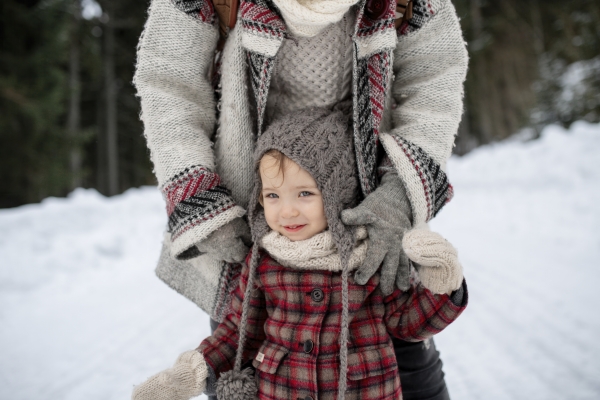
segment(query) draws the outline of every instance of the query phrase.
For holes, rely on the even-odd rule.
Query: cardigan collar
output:
[[[266,0],[243,0],[240,7],[241,13],[241,23],[243,31],[242,38],[242,44],[245,49],[254,53],[269,57],[275,56],[283,40],[289,33],[281,13],[272,1]],[[366,0],[359,0],[355,8],[356,20],[353,38],[357,45],[355,51],[358,59],[367,57],[385,50],[395,49],[397,34],[394,26],[395,14],[395,2],[390,1],[388,9],[377,19],[371,19],[364,11]]]
[[[367,0],[361,0],[355,8],[357,17],[352,38],[354,42],[353,88],[353,128],[357,165],[362,192],[366,196],[376,188],[377,182],[376,170],[380,128],[392,78],[393,52],[397,42],[397,33],[394,24],[396,2],[388,1],[386,10],[376,19],[371,19],[364,11]],[[256,134],[261,135],[271,78],[275,67],[275,57],[287,33],[287,28],[278,10],[270,0],[243,0],[240,7],[241,29],[241,44],[246,51],[250,80],[255,98],[256,114]]]
[[[313,37],[320,33],[323,29],[329,25],[339,22],[352,6],[356,4],[359,0],[272,0],[282,15],[290,32],[297,37]]]

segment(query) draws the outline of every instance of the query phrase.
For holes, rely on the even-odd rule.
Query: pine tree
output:
[[[48,196],[65,195],[69,184],[69,171],[67,157],[69,145],[64,130],[66,74],[64,68],[66,61],[66,35],[67,17],[61,1],[54,2],[3,0],[1,4],[0,23],[0,120],[0,168],[3,183],[0,187],[0,207],[8,207],[40,200]]]

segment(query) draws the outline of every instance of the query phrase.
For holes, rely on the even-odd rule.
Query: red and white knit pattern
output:
[[[286,31],[284,22],[270,1],[250,0],[242,2],[240,23],[231,31],[223,52],[221,112],[217,132],[216,107],[213,87],[207,78],[219,34],[208,0],[152,0],[148,21],[138,49],[138,62],[134,81],[141,99],[145,133],[159,184],[166,188],[174,177],[196,165],[219,174],[238,205],[219,213],[207,212],[197,205],[207,204],[208,209],[228,197],[216,190],[205,191],[207,199],[200,203],[182,187],[169,194],[173,239],[169,251],[175,254],[202,240],[213,231],[244,212],[252,186],[252,151],[268,93],[271,75],[281,73],[274,60]],[[427,206],[423,185],[411,161],[390,134],[404,139],[420,148],[443,168],[451,150],[462,109],[462,89],[467,63],[467,54],[455,10],[450,0],[416,0],[410,28],[391,29],[388,14],[378,21],[368,20],[359,9],[355,28],[353,54],[355,145],[364,188],[374,188],[378,137],[407,187],[412,203],[426,221],[439,208],[439,195]],[[214,293],[218,276],[197,278],[198,285]],[[382,123],[379,115],[382,89],[388,96]],[[260,55],[248,69],[248,55]],[[329,84],[331,75],[322,76],[324,84]],[[257,92],[258,111],[252,104]],[[212,313],[213,308],[202,303],[202,307]],[[169,271],[176,281],[176,268]],[[386,134],[390,138],[389,147],[384,140]],[[207,271],[205,264],[197,272]],[[173,261],[165,256],[164,263]]]
[[[431,19],[435,12],[430,0],[413,0],[413,17],[410,21],[405,21],[399,26],[398,30],[398,34],[402,35],[406,35],[415,31],[421,28],[425,23]]]
[[[212,24],[216,22],[216,16],[213,4],[211,0],[171,0],[175,6],[175,7],[189,15],[194,18],[198,19],[203,22],[207,23]]]
[[[369,58],[367,65],[367,72],[370,85],[370,96],[371,112],[373,116],[373,134],[377,137],[379,134],[379,128],[382,119],[385,103],[385,99],[390,78],[391,67],[390,59],[392,55],[388,52],[381,52],[383,53],[376,54]]]
[[[418,146],[398,136],[386,134],[381,139],[391,161],[400,174],[404,177],[412,207],[414,224],[426,222],[433,218],[441,209],[447,203],[453,198],[453,187],[449,182],[446,174],[438,163]]]
[[[256,34],[267,35],[282,37],[286,30],[286,28],[280,17],[272,10],[268,6],[263,0],[248,0],[246,1],[242,1],[240,5],[242,24],[245,30],[249,30]]]
[[[199,166],[191,166],[170,180],[162,187],[162,191],[165,196],[169,221],[168,226],[171,233],[171,240],[175,242],[182,236],[189,233],[194,228],[202,226],[202,229],[191,232],[194,242],[184,241],[183,245],[177,247],[174,254],[178,254],[209,235],[215,229],[211,229],[214,222],[223,219],[222,215],[228,211],[233,210],[225,218],[229,221],[244,214],[242,209],[234,209],[236,205],[227,189],[221,185],[220,177],[206,168]]]

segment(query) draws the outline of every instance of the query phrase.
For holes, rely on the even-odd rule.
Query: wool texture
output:
[[[343,15],[354,5],[360,0],[272,0],[282,14],[288,28],[293,35],[300,37],[313,37],[322,31],[326,26],[340,21]]]
[[[217,107],[209,75],[218,33],[209,0],[152,0],[147,24],[139,44],[135,84],[141,99],[145,132],[159,185],[173,189],[164,193],[173,216],[170,240],[163,248],[176,255],[205,239],[210,233],[241,215],[249,200],[254,178],[253,161],[254,144],[266,117],[274,121],[288,106],[270,115],[268,101],[272,81],[283,104],[309,104],[318,90],[298,90],[290,76],[297,72],[280,64],[293,65],[294,60],[285,61],[284,52],[295,50],[293,39],[286,39],[286,24],[272,3],[262,0],[241,1],[238,23],[230,33],[222,55],[218,133],[214,135]],[[349,11],[354,27],[351,46],[347,46],[348,36],[342,22],[327,27],[310,39],[317,43],[322,34],[345,50],[327,51],[325,41],[308,63],[320,77],[313,85],[326,91],[337,80],[347,82],[347,50],[351,47],[355,148],[361,185],[365,194],[376,187],[377,149],[380,141],[406,187],[417,224],[434,216],[434,204],[444,204],[452,191],[438,192],[437,187],[447,187],[447,179],[426,177],[444,168],[462,112],[462,87],[467,65],[467,54],[454,8],[449,0],[415,0],[416,14],[409,27],[393,29],[393,7],[378,21],[371,20],[363,13],[364,1]],[[213,259],[201,257],[210,272],[195,280],[197,288],[185,293],[221,292],[219,280],[228,274],[212,270]],[[190,284],[172,281],[183,277],[179,268],[195,268],[191,262],[179,264],[167,254],[161,257],[161,276],[172,287],[185,288]],[[212,312],[223,308],[221,299],[215,298],[207,303],[202,300],[196,304],[218,319]],[[404,150],[410,143],[422,150],[416,158],[406,154]],[[346,83],[340,83],[339,97],[346,98]],[[344,66],[318,68],[322,60],[324,64]],[[317,105],[332,106],[328,101],[321,99]],[[222,205],[215,209],[205,206],[210,203]],[[305,43],[298,37],[299,49]],[[277,95],[271,104],[277,104]]]
[[[352,52],[353,48],[352,35],[354,27],[355,13],[351,11],[345,14],[340,22],[327,27],[319,35],[308,38],[285,38],[275,58],[276,64],[272,78],[267,100],[265,119],[267,126],[277,117],[293,113],[307,108],[316,107],[332,108],[337,104],[351,99],[352,77]]]
[[[271,231],[260,240],[260,246],[282,265],[298,269],[323,270],[335,272],[342,271],[342,266],[341,257],[337,249],[331,233],[327,230],[308,239],[301,241],[292,241],[286,237],[275,231]],[[367,231],[365,227],[359,227],[356,231],[356,238],[358,242],[349,259],[349,271],[354,270],[361,266],[365,258],[368,246]]]
[[[176,259],[170,255],[172,242],[169,233],[164,233],[163,245],[155,272],[158,278],[168,284],[171,288],[196,304],[215,319],[220,321],[223,316],[222,311],[229,300],[228,296],[230,292],[227,287],[230,281],[226,281],[231,277],[232,264],[223,265],[222,261],[217,261],[208,255],[204,255],[186,261]],[[198,289],[201,282],[202,290]],[[239,273],[241,267],[236,271]]]
[[[424,13],[422,25],[416,29],[411,29],[400,36],[393,55],[394,83],[390,91],[392,107],[385,125],[390,128],[382,130],[381,141],[385,150],[406,186],[413,211],[414,225],[429,221],[452,196],[452,190],[444,173],[462,114],[463,83],[467,68],[468,56],[462,35],[448,34],[461,29],[454,8],[450,2],[443,0],[426,0],[427,17]]]
[[[359,194],[359,187],[356,174],[354,150],[347,115],[349,104],[340,104],[336,111],[320,108],[309,109],[292,114],[274,121],[264,133],[258,138],[254,155],[255,183],[248,210],[249,223],[255,244],[252,252],[248,288],[245,293],[240,324],[240,335],[234,370],[240,371],[244,347],[250,292],[258,262],[258,245],[269,230],[259,199],[262,188],[259,170],[260,161],[265,153],[270,150],[278,150],[310,174],[316,182],[321,194],[329,232],[339,253],[342,270],[342,314],[340,329],[340,367],[338,385],[338,400],[343,400],[347,382],[347,358],[348,306],[348,273],[350,261],[355,246],[356,227],[344,225],[340,218],[341,211],[356,205]]]
[[[337,400],[340,365],[340,327],[342,323],[343,284],[341,272],[297,269],[282,266],[267,254],[262,253],[254,276],[247,317],[243,363],[252,361],[257,379],[259,399],[303,399],[309,396],[323,400]],[[405,292],[397,290],[390,296],[384,296],[380,289],[381,277],[376,274],[364,285],[357,284],[350,273],[348,277],[348,296],[349,306],[348,321],[347,388],[344,400],[398,400],[402,398],[396,358],[390,337],[411,341],[422,341],[441,331],[456,319],[466,307],[468,298],[466,285],[461,303],[454,303],[448,295],[435,295],[417,283]],[[202,341],[200,348],[208,363],[218,375],[233,368],[240,333],[242,304],[248,286],[249,266],[244,266],[239,285],[232,297],[231,311],[211,336]],[[309,355],[304,352],[302,344],[311,339],[315,345]],[[322,293],[317,302],[310,294],[315,289],[320,289]]]
[[[196,350],[190,350],[181,354],[176,361],[173,367],[157,374],[151,377],[143,383],[135,387],[132,396],[132,400],[187,400],[202,393],[206,385],[206,379],[208,375],[208,371],[206,363],[202,354]]]
[[[239,263],[243,261],[248,252],[251,241],[251,237],[249,228],[246,222],[241,218],[236,218],[230,222],[210,234],[207,239],[201,242],[197,246],[197,250],[201,253],[205,253],[216,259],[231,263]]]
[[[258,391],[255,379],[250,368],[247,368],[241,371],[233,370],[223,373],[217,384],[216,393],[217,399],[238,400],[250,400],[255,399]]]
[[[457,290],[461,287],[463,279],[463,270],[458,258],[457,250],[445,239],[442,236],[423,227],[424,228],[415,229],[406,233],[402,241],[402,246],[410,259],[416,263],[421,283],[432,292],[437,294],[450,293]]]
[[[156,176],[166,200],[169,219],[169,230],[173,244],[170,249],[174,258],[207,237],[211,232],[244,213],[243,209],[235,204],[228,190],[220,184],[220,177],[213,173],[215,162],[211,140],[216,125],[214,96],[204,96],[213,89],[206,78],[212,62],[218,32],[212,17],[207,17],[204,22],[183,13],[167,0],[152,1],[150,12],[138,49],[137,67],[134,79],[142,105],[142,118]],[[194,49],[198,37],[204,37],[207,52],[199,52]],[[184,8],[186,2],[179,1],[177,5]],[[198,112],[198,110],[211,110],[211,112]],[[188,4],[187,10],[195,9]]]
[[[410,266],[409,261],[400,245],[404,233],[412,227],[410,217],[410,206],[407,200],[402,183],[395,172],[389,172],[382,177],[380,186],[363,201],[360,205],[353,209],[342,211],[342,221],[347,225],[365,225],[367,229],[369,238],[369,247],[364,266],[355,273],[355,279],[360,283],[365,283],[379,268],[382,278],[382,292],[387,295],[393,292],[395,286],[402,290],[406,290],[409,286],[409,280]]]

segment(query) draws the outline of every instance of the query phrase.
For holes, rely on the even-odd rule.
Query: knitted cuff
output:
[[[214,173],[202,166],[191,166],[166,182],[161,189],[166,200],[169,219],[168,226],[172,241],[171,252],[175,258],[189,258],[199,254],[192,248],[215,230],[236,218],[244,215],[245,211],[235,204],[228,189],[221,185],[221,180],[218,174]]]
[[[172,369],[172,374],[178,377],[178,381],[183,391],[190,394],[194,397],[199,395],[205,390],[208,373],[207,365],[203,355],[198,350],[191,350],[180,354]]]
[[[407,256],[414,262],[418,264],[417,268],[421,282],[424,286],[432,292],[438,294],[450,293],[457,290],[461,287],[463,280],[463,276],[462,267],[459,262],[456,250],[451,244],[440,235],[427,229],[413,229],[405,234],[402,244]]]
[[[453,189],[449,182],[446,174],[441,168],[440,164],[418,146],[398,136],[381,133],[381,143],[404,184],[412,207],[414,225],[426,222],[433,218],[453,196]]]
[[[151,377],[143,383],[135,387],[132,394],[132,400],[187,400],[193,397],[200,395],[206,386],[207,370],[203,355],[193,349],[180,355],[172,367],[157,374]]]

